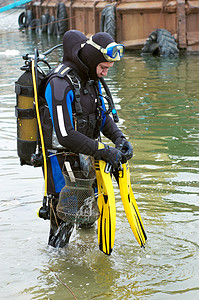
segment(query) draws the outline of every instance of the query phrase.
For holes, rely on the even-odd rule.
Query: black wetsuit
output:
[[[100,131],[113,142],[119,137],[124,136],[110,116],[104,113],[105,107],[103,99],[100,95],[101,91],[100,83],[97,77],[90,78],[90,74],[95,74],[96,65],[101,61],[99,56],[93,64],[94,70],[90,71],[80,58],[79,53],[81,49],[81,44],[87,40],[81,32],[73,30],[65,33],[63,41],[64,51],[63,63],[56,69],[54,74],[70,67],[79,79],[81,84],[80,95],[80,103],[82,110],[82,114],[78,119],[76,114],[75,101],[75,94],[73,86],[70,79],[66,76],[62,77],[53,75],[47,84],[45,92],[45,97],[49,110],[54,130],[58,141],[62,148],[61,150],[55,151],[48,150],[48,158],[47,162],[48,170],[48,194],[55,195],[53,206],[56,212],[57,199],[61,189],[65,186],[65,181],[62,172],[63,165],[65,157],[63,151],[70,151],[74,153],[80,153],[93,156],[98,149],[98,143],[97,139],[100,135]],[[65,224],[60,220],[53,217],[53,213],[51,213],[51,229],[49,242],[53,247],[63,246],[68,242],[72,229],[72,224]],[[59,238],[56,237],[57,223],[64,228],[60,232]],[[69,232],[68,237],[63,241],[63,234],[64,230]]]

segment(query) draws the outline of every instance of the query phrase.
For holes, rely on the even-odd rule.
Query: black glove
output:
[[[109,163],[113,166],[114,169],[116,169],[125,157],[121,151],[115,148],[109,146],[105,144],[103,149],[98,149],[94,155],[94,159],[95,158],[99,160],[103,160]]]
[[[129,142],[123,137],[119,137],[121,138],[117,138],[115,142],[115,147],[121,151],[122,151],[123,155],[125,158],[126,159],[122,160],[122,163],[124,163],[128,160],[132,158],[133,154],[133,148],[130,142]]]

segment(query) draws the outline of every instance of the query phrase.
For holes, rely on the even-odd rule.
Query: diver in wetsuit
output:
[[[73,223],[64,221],[57,216],[56,208],[60,193],[65,184],[65,181],[62,173],[67,152],[67,160],[69,161],[71,169],[79,168],[79,163],[73,154],[85,154],[105,161],[111,164],[116,169],[121,162],[125,162],[133,156],[133,149],[131,145],[109,115],[105,113],[105,106],[101,93],[100,78],[107,75],[109,67],[112,67],[115,61],[119,61],[123,54],[124,49],[123,45],[116,44],[112,37],[108,34],[103,32],[98,33],[87,39],[84,34],[76,30],[70,30],[65,33],[63,37],[63,62],[55,69],[46,86],[45,93],[45,97],[53,127],[53,144],[48,151],[48,157],[47,164],[48,172],[47,189],[48,195],[51,195],[50,216],[50,228],[49,245],[56,247],[64,247],[68,242],[73,229]],[[115,147],[105,145],[101,150],[99,146],[99,140],[100,132],[114,143]]]

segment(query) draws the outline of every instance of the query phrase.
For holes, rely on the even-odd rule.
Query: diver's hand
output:
[[[116,149],[118,149],[124,154],[122,155],[126,158],[122,161],[122,163],[126,163],[125,162],[133,157],[133,148],[130,142],[129,142],[124,138],[121,137],[116,139],[115,144]]]
[[[99,160],[103,160],[109,163],[113,166],[114,169],[118,168],[118,167],[120,164],[125,158],[124,154],[119,150],[113,147],[107,146],[109,145],[104,144],[104,148],[102,149],[98,149],[94,155],[94,159],[95,158]]]

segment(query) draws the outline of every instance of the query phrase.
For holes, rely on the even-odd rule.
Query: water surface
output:
[[[110,70],[107,82],[113,94],[120,119],[119,126],[133,145],[134,149],[134,156],[130,163],[132,185],[147,233],[148,239],[145,249],[140,249],[131,231],[124,213],[117,186],[114,181],[117,213],[115,245],[111,256],[106,256],[98,250],[96,228],[74,230],[69,247],[60,251],[47,246],[49,222],[38,218],[36,213],[42,202],[44,187],[41,169],[27,166],[20,167],[16,149],[16,127],[14,83],[21,74],[20,68],[23,64],[21,54],[32,53],[36,46],[41,52],[61,42],[60,37],[37,36],[28,32],[18,32],[17,18],[20,12],[13,10],[9,13],[1,14],[0,78],[0,212],[1,258],[0,262],[1,278],[1,299],[75,299],[64,284],[72,290],[78,299],[188,299],[199,299],[199,249],[198,245],[199,229],[199,141],[199,103],[198,98],[199,58],[198,54],[186,55],[171,59],[143,57],[138,53],[127,52],[123,60]],[[48,59],[55,67],[61,60],[62,52],[59,48]]]

